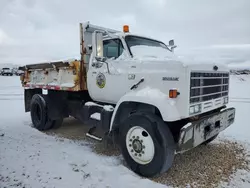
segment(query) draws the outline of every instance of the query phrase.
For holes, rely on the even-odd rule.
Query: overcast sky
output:
[[[144,0],[74,0],[0,0],[0,63],[11,63],[18,64],[35,63],[43,60],[47,60],[76,57],[79,55],[79,22],[91,21],[91,23],[120,30],[124,24],[130,24],[130,31],[159,39],[167,43],[169,39],[174,38],[179,48],[184,49],[188,47],[193,47],[217,45],[235,45],[250,44],[250,0]]]

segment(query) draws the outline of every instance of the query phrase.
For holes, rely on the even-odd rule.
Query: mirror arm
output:
[[[107,62],[102,62],[106,64],[107,68],[108,74],[110,74],[110,71],[109,66]]]

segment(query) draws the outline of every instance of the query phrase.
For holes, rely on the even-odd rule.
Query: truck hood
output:
[[[202,59],[195,58],[197,59],[192,58],[176,56],[172,56],[172,57],[162,59],[158,58],[152,58],[134,59],[134,61],[140,61],[140,63],[144,65],[141,66],[143,67],[153,66],[153,69],[176,69],[185,68],[190,71],[229,71],[229,69],[227,65],[222,63],[219,63]]]
[[[186,66],[188,70],[193,70],[193,71],[197,70],[212,71],[229,71],[229,70],[228,66],[224,63],[217,62],[209,60],[207,60],[196,58],[180,57],[176,57],[175,60],[180,62],[185,68]]]

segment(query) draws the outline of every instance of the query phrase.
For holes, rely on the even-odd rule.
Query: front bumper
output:
[[[185,126],[181,128],[180,132],[180,136],[178,142],[178,146],[176,151],[177,153],[181,153],[191,149],[203,143],[207,140],[223,131],[233,123],[235,118],[235,108],[229,108],[205,117],[197,121],[195,121],[191,123],[186,124]]]

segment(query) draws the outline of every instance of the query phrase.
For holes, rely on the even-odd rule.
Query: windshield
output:
[[[172,56],[172,53],[167,47],[164,43],[154,40],[146,38],[136,36],[132,36],[130,35],[125,37],[126,42],[133,56],[133,57],[140,58],[150,57],[155,58],[166,58]]]

